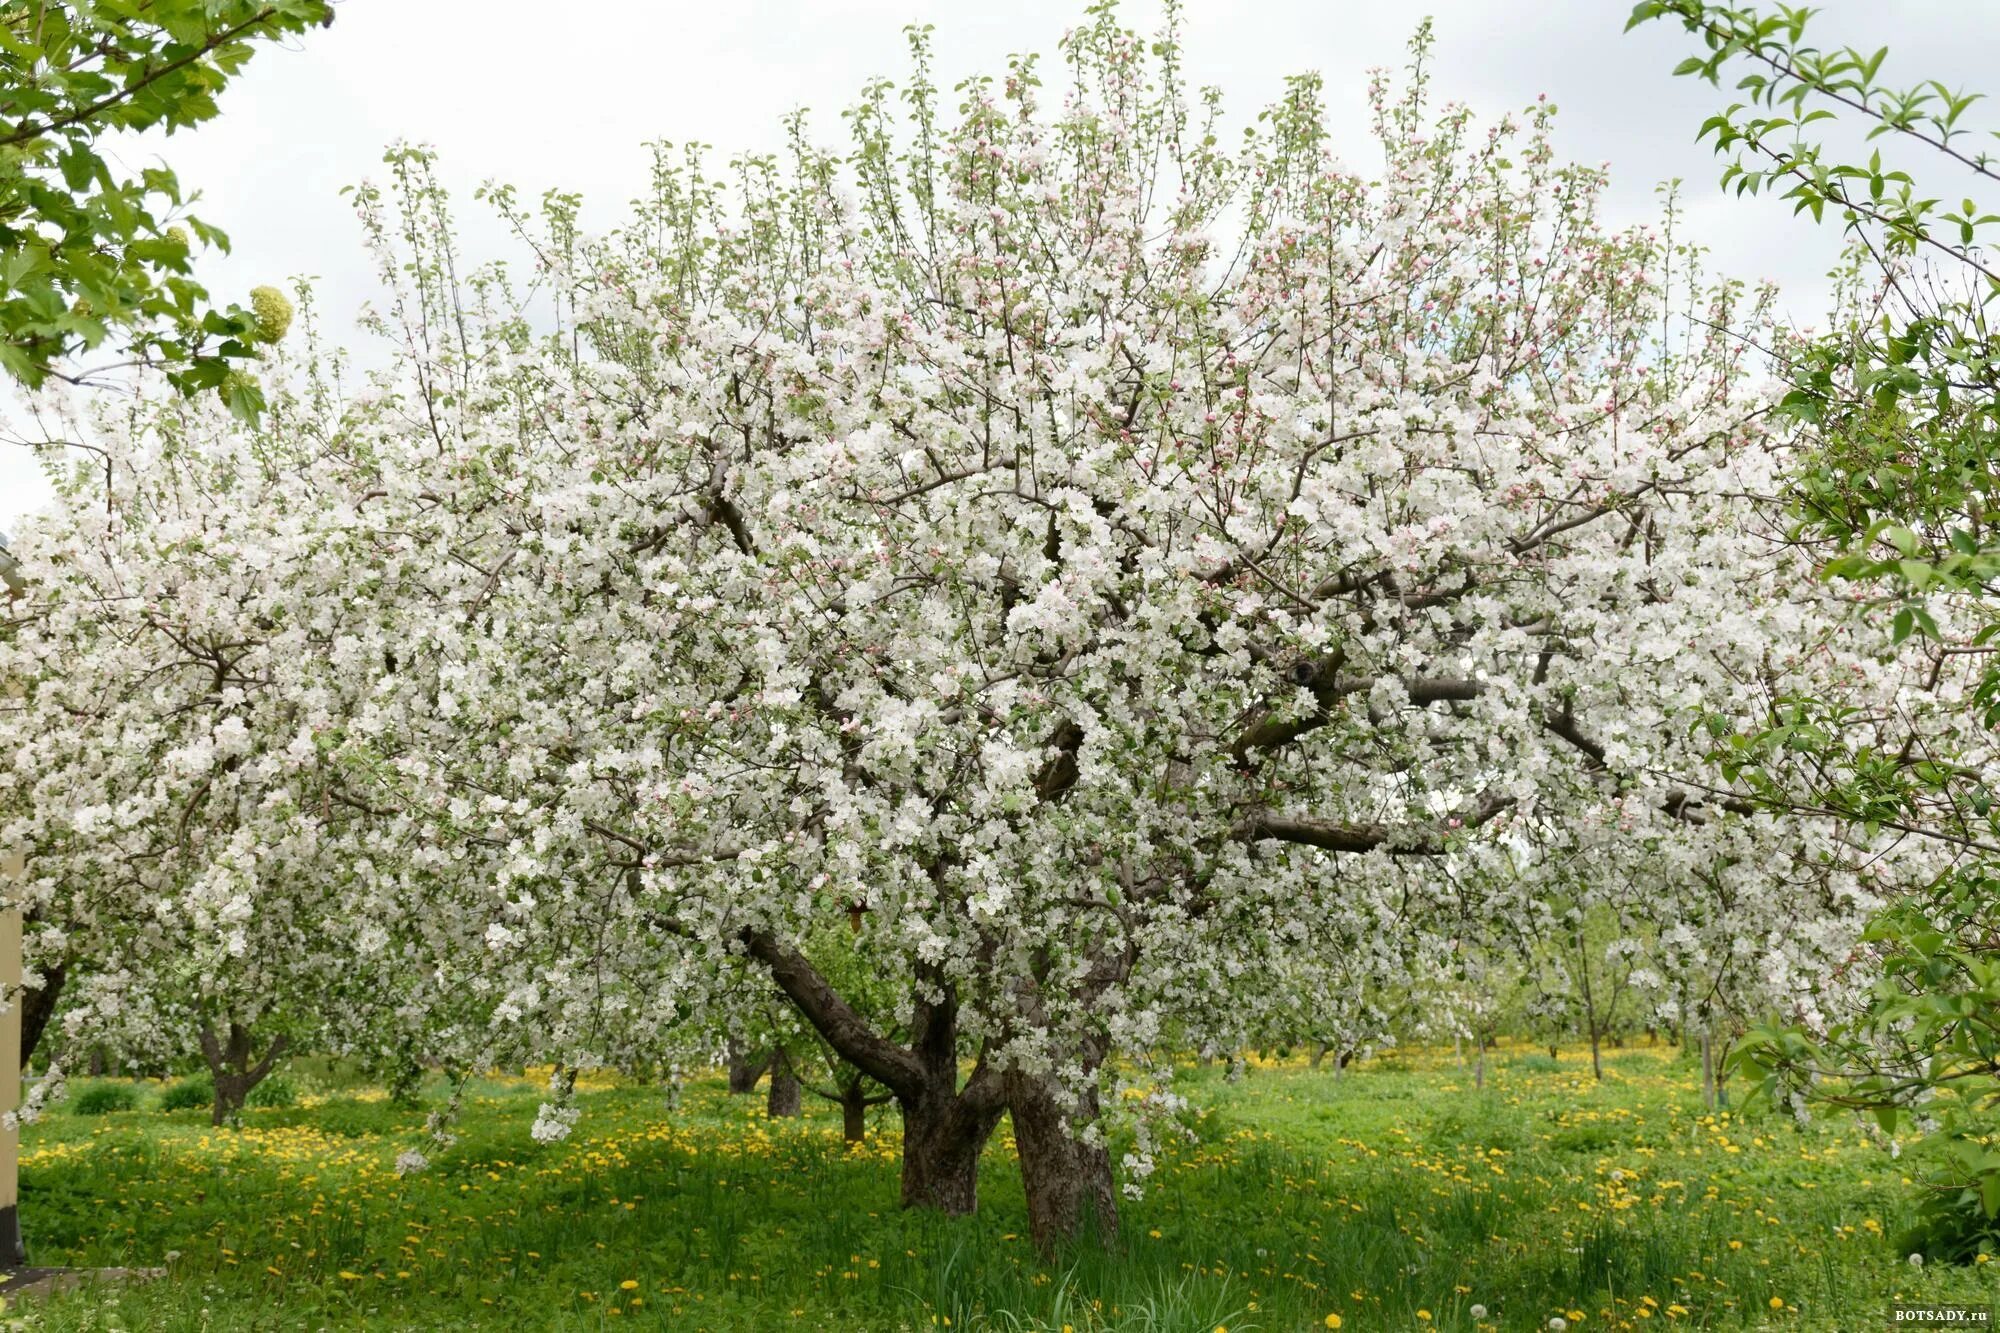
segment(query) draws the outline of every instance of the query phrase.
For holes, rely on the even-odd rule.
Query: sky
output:
[[[201,198],[196,212],[232,235],[232,253],[205,259],[198,272],[218,299],[243,300],[252,286],[314,276],[325,333],[351,346],[362,339],[352,324],[375,287],[344,186],[381,174],[382,149],[398,139],[434,146],[468,223],[485,216],[470,194],[484,180],[508,181],[528,200],[554,186],[584,194],[586,230],[609,228],[646,179],[646,140],[699,141],[729,153],[781,147],[780,117],[809,106],[820,143],[840,142],[840,116],[868,77],[903,73],[906,23],[933,24],[938,84],[947,89],[965,74],[1003,71],[1006,53],[1035,49],[1052,58],[1059,36],[1082,17],[1085,0],[571,0],[338,0],[335,24],[279,49],[264,49],[223,95],[221,117],[190,133],[123,145],[118,156],[133,171],[162,156]],[[1425,12],[1435,18],[1434,94],[1492,116],[1522,109],[1544,92],[1559,106],[1555,147],[1567,160],[1611,164],[1613,224],[1655,218],[1659,181],[1682,178],[1687,234],[1711,247],[1714,272],[1779,282],[1791,311],[1809,321],[1818,310],[1835,239],[1772,200],[1737,200],[1718,191],[1719,162],[1694,132],[1729,97],[1670,71],[1692,49],[1681,31],[1657,23],[1624,35],[1628,0],[1443,0],[1415,8],[1384,0],[1184,0],[1189,79],[1220,87],[1235,124],[1278,96],[1287,75],[1314,69],[1324,77],[1339,151],[1357,168],[1369,159],[1364,97],[1370,69],[1404,65],[1406,41]],[[1826,0],[1813,32],[1819,45],[1892,46],[1884,78],[1981,88],[2000,45],[2000,3],[1982,0]],[[47,500],[46,488],[26,451],[0,447],[0,528]],[[1126,22],[1147,30],[1157,23],[1156,0],[1126,0]],[[474,257],[500,240],[496,228],[467,226]]]

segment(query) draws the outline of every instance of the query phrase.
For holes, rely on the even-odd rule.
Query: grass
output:
[[[335,1327],[389,1329],[953,1330],[1196,1333],[1321,1329],[1337,1314],[1344,1329],[1533,1329],[1561,1314],[1574,1329],[1663,1327],[1846,1329],[1886,1326],[1890,1300],[1995,1302],[1999,1263],[1915,1270],[1888,1240],[1908,1221],[1909,1192],[1898,1165],[1844,1121],[1796,1129],[1787,1118],[1703,1114],[1692,1068],[1663,1047],[1612,1053],[1601,1086],[1580,1058],[1497,1054],[1481,1092],[1447,1052],[1416,1052],[1334,1073],[1259,1063],[1233,1084],[1215,1070],[1188,1071],[1199,1136],[1165,1152],[1143,1200],[1126,1204],[1121,1244],[1039,1263],[1029,1243],[1005,1131],[986,1165],[979,1216],[951,1222],[898,1209],[894,1117],[878,1117],[865,1147],[845,1149],[831,1105],[797,1122],[767,1121],[759,1099],[729,1098],[718,1080],[697,1083],[671,1112],[658,1090],[607,1084],[583,1094],[584,1117],[570,1141],[544,1147],[529,1138],[540,1085],[499,1079],[473,1085],[457,1143],[421,1175],[396,1176],[396,1154],[419,1143],[422,1115],[366,1090],[303,1098],[297,1108],[250,1110],[240,1131],[209,1129],[205,1112],[140,1109],[88,1117],[57,1113],[24,1131],[21,1211],[35,1263],[169,1267],[167,1280],[123,1289],[95,1288],[16,1305],[36,1329],[237,1330]]]

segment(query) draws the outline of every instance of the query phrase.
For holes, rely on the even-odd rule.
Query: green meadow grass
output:
[[[1334,1073],[1260,1062],[1234,1083],[1214,1069],[1185,1071],[1196,1136],[1167,1150],[1114,1248],[1088,1245],[1047,1264],[1033,1254],[1005,1129],[986,1162],[980,1215],[951,1222],[898,1209],[895,1117],[878,1114],[864,1148],[845,1149],[831,1105],[810,1106],[804,1121],[768,1121],[758,1099],[728,1098],[718,1079],[695,1083],[672,1111],[658,1089],[610,1085],[583,1093],[584,1117],[568,1142],[538,1146],[527,1133],[542,1092],[529,1080],[472,1084],[455,1144],[420,1175],[396,1176],[396,1154],[421,1143],[424,1114],[358,1089],[248,1113],[242,1130],[211,1130],[204,1110],[160,1112],[154,1085],[135,1110],[92,1116],[57,1111],[24,1132],[21,1209],[34,1263],[169,1268],[164,1281],[16,1301],[8,1315],[49,1330],[534,1329],[1090,1331],[1539,1329],[1559,1315],[1573,1328],[1885,1328],[1891,1299],[1999,1303],[1998,1263],[1919,1271],[1892,1244],[1910,1209],[1903,1169],[1846,1121],[1796,1128],[1787,1117],[1704,1115],[1692,1068],[1665,1048],[1612,1052],[1600,1085],[1580,1059],[1498,1052],[1481,1092],[1448,1052],[1415,1052]]]

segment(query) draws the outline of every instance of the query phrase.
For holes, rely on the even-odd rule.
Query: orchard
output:
[[[792,114],[752,154],[653,143],[645,193],[609,225],[586,227],[576,195],[451,194],[438,152],[401,144],[347,197],[379,285],[348,351],[309,281],[214,311],[166,217],[114,208],[96,262],[27,269],[0,310],[21,440],[36,445],[52,497],[12,527],[0,660],[0,841],[25,859],[0,900],[21,922],[21,1222],[31,1259],[79,1271],[18,1295],[5,1314],[46,1328],[525,1327],[1109,1329],[1871,1327],[1902,1306],[1990,1306],[2000,1235],[2000,972],[1994,971],[1994,402],[1984,213],[1925,198],[1913,174],[1811,140],[1850,124],[1985,181],[1973,100],[1937,84],[1882,86],[1879,53],[1812,47],[1807,13],[1648,0],[1631,24],[1685,40],[1684,75],[1743,81],[1740,103],[1700,126],[1735,194],[1780,193],[1848,246],[1819,332],[1785,316],[1777,289],[1714,274],[1674,192],[1652,222],[1613,223],[1607,169],[1570,164],[1553,104],[1492,116],[1437,95],[1431,26],[1366,87],[1367,140],[1339,131],[1329,84],[1302,74],[1254,118],[1189,82],[1178,6],[1152,31],[1100,4],[1053,47],[941,88],[931,32],[912,27],[905,76],[866,82],[837,122]],[[5,74],[0,141],[26,211],[108,207],[51,128],[146,102],[147,56],[228,77],[267,39],[306,31],[323,6],[133,19],[81,4],[0,6],[0,32],[26,43],[43,8],[72,26]],[[95,102],[48,71],[137,59]],[[86,372],[83,352],[120,338],[128,363]]]

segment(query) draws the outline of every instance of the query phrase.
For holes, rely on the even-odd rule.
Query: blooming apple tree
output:
[[[1761,505],[1782,465],[1755,370],[1727,337],[1663,338],[1669,248],[1650,230],[1609,232],[1596,214],[1603,173],[1556,163],[1546,105],[1489,125],[1426,101],[1422,37],[1407,88],[1373,87],[1379,165],[1357,169],[1334,154],[1316,79],[1299,78],[1235,150],[1222,148],[1216,99],[1184,88],[1173,36],[1142,42],[1101,9],[1063,41],[1059,95],[1030,58],[963,85],[948,123],[920,35],[899,128],[888,83],[866,89],[845,158],[817,149],[795,119],[789,157],[742,157],[726,178],[660,147],[651,190],[624,228],[591,238],[560,194],[535,219],[503,188],[491,196],[535,254],[533,277],[463,263],[424,153],[394,153],[394,186],[355,195],[381,261],[394,362],[352,397],[245,435],[197,440],[208,484],[149,483],[195,511],[119,548],[162,578],[199,534],[176,619],[217,618],[192,649],[160,630],[104,671],[138,701],[97,734],[151,760],[97,758],[84,738],[15,765],[51,785],[23,828],[117,884],[133,853],[85,849],[93,830],[126,831],[149,856],[198,825],[201,838],[132,883],[214,954],[296,927],[285,985],[306,985],[300,954],[377,980],[378,1006],[456,1060],[535,1057],[568,1069],[657,1058],[774,986],[840,1057],[893,1094],[904,1121],[904,1202],[969,1211],[983,1143],[1011,1115],[1037,1241],[1116,1226],[1110,1116],[1140,1115],[1126,1183],[1144,1179],[1151,1111],[1172,1110],[1167,1044],[1232,1048],[1316,992],[1338,997],[1392,958],[1504,945],[1539,891],[1649,864],[1758,866],[1770,829],[1709,765],[1706,718],[1762,707],[1772,672],[1824,672],[1893,692],[1895,669],[1846,646],[1844,603],[1812,580]],[[28,554],[52,567],[97,536],[79,508]],[[1717,324],[1756,324],[1761,307],[1732,288],[1691,296]],[[1806,968],[1837,944],[1798,930],[1754,946]],[[1858,850],[1808,828],[1782,856],[1835,867]],[[36,630],[94,652],[103,607]],[[260,477],[257,513],[216,490],[222,475]],[[537,1129],[556,1136],[573,1117],[558,1088]],[[177,696],[147,682],[158,660],[181,663]]]

